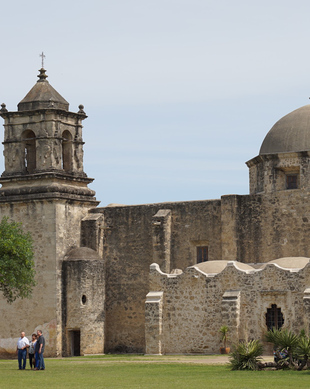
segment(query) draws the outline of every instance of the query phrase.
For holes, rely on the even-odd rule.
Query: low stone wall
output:
[[[151,264],[150,275],[150,289],[153,294],[161,292],[162,315],[154,315],[148,306],[149,302],[146,302],[146,350],[153,350],[157,353],[218,353],[221,345],[219,329],[223,325],[227,325],[230,329],[230,342],[234,343],[240,340],[259,339],[263,340],[267,330],[266,319],[267,308],[275,304],[280,308],[284,318],[284,327],[296,331],[303,329],[309,331],[309,296],[310,268],[309,264],[298,271],[284,269],[275,264],[267,264],[264,269],[254,270],[239,270],[237,262],[228,262],[226,268],[219,274],[206,274],[194,267],[187,268],[181,275],[169,275],[162,272],[156,264]],[[157,344],[160,338],[160,350]]]

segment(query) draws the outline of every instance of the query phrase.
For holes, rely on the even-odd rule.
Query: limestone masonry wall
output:
[[[46,338],[46,355],[56,355],[56,313],[57,309],[55,295],[56,297],[56,274],[55,270],[56,266],[56,240],[55,207],[53,202],[45,201],[34,201],[32,202],[5,204],[0,204],[0,217],[6,216],[18,222],[22,222],[24,231],[30,231],[34,242],[36,275],[37,285],[34,289],[32,298],[23,300],[19,299],[10,305],[0,298],[0,309],[1,313],[0,318],[0,350],[2,356],[15,355],[17,341],[21,331],[25,331],[27,338],[38,328],[42,329],[43,333]]]
[[[236,222],[235,238],[237,242],[237,254],[235,258],[239,261],[248,263],[261,262],[266,262],[278,258],[291,256],[295,257],[299,256],[310,257],[310,196],[309,192],[301,190],[289,190],[279,192],[275,194],[265,195],[235,196],[230,199],[237,204],[234,210],[234,218]]]
[[[296,273],[273,264],[268,264],[263,270],[255,271],[244,271],[237,268],[238,264],[230,261],[226,267],[220,274],[208,276],[194,267],[186,269],[184,273],[176,276],[164,274],[157,265],[152,265],[150,272],[150,289],[153,294],[161,292],[162,296],[162,317],[152,314],[150,307],[146,307],[146,321],[148,330],[146,334],[146,348],[160,354],[158,344],[158,320],[161,320],[160,349],[161,353],[218,353],[221,345],[219,330],[222,325],[227,325],[230,329],[230,344],[239,340],[262,339],[267,330],[266,321],[266,313],[273,303],[280,307],[284,318],[284,327],[297,332],[302,329],[309,330],[308,288],[310,280],[310,264]]]
[[[148,286],[148,267],[153,262],[158,263],[161,269],[168,273],[175,269],[185,269],[197,262],[196,246],[208,246],[209,260],[236,260],[247,263],[266,262],[278,258],[289,256],[303,256],[310,257],[309,243],[310,239],[310,198],[308,193],[302,190],[288,190],[266,195],[224,196],[219,200],[156,204],[136,206],[118,206],[94,209],[90,214],[101,214],[104,220],[102,241],[103,257],[106,262],[106,351],[144,352],[145,348],[144,330],[145,326],[145,297],[150,290]],[[242,302],[242,298],[236,297],[233,310]],[[206,308],[197,306],[193,318]],[[187,284],[184,288],[190,297],[192,285]],[[172,313],[178,302],[170,305]],[[193,348],[203,350],[202,346],[193,345]],[[170,349],[170,340],[166,340],[167,348]],[[186,318],[181,326],[186,327]],[[174,280],[169,278],[169,282],[173,285]],[[205,293],[203,288],[197,294]]]
[[[30,231],[34,242],[36,276],[37,284],[30,299],[18,300],[11,305],[7,304],[4,300],[0,300],[0,309],[3,313],[0,318],[0,355],[15,355],[16,343],[21,331],[25,331],[27,338],[38,328],[43,330],[46,341],[46,356],[62,355],[61,286],[61,262],[69,248],[80,246],[80,226],[81,220],[87,213],[89,206],[73,202],[62,200],[58,202],[45,200],[35,200],[22,202],[0,203],[0,218],[7,216],[13,220],[21,222],[25,231]]]
[[[72,259],[68,259],[63,262],[62,273],[63,271],[63,290],[64,294],[62,311],[64,324],[63,339],[63,356],[71,356],[72,352],[72,342],[70,338],[72,331],[76,330],[80,332],[80,355],[90,354],[103,353],[104,347],[105,293],[105,277],[103,260],[97,260],[84,258],[80,260]]]
[[[157,242],[165,248],[168,242],[161,242],[156,239],[163,233],[168,240],[171,248],[170,259],[170,270],[177,268],[183,269],[196,263],[196,245],[210,245],[209,259],[221,259],[221,215],[220,200],[204,201],[156,204],[136,206],[119,206],[93,209],[91,213],[102,213],[104,217],[103,257],[106,264],[106,336],[105,351],[144,352],[145,348],[145,314],[144,309],[145,297],[149,290],[149,266],[153,261],[153,254],[156,249]],[[171,233],[160,232],[160,227],[153,218],[159,210],[171,210]],[[160,265],[166,267],[165,255],[162,255],[163,261]]]

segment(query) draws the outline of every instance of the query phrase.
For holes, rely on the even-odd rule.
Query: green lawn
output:
[[[297,372],[289,371],[237,372],[230,370],[228,365],[210,365],[189,363],[196,357],[156,357],[152,358],[141,356],[98,356],[94,357],[67,358],[63,359],[46,359],[46,371],[32,371],[28,369],[19,372],[16,360],[0,360],[0,388],[15,388],[28,387],[32,389],[39,388],[149,388],[161,389],[172,388],[189,388],[244,389],[261,388],[265,389],[302,388],[310,389],[310,371]],[[181,362],[172,362],[177,360]]]

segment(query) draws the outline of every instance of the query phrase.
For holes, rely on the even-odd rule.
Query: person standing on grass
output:
[[[32,367],[36,368],[35,357],[35,346],[37,339],[37,337],[35,333],[32,334],[32,339],[30,343],[28,352],[29,358],[30,367],[32,370]]]
[[[41,330],[37,330],[37,341],[35,347],[35,352],[36,366],[34,370],[45,370],[44,355],[43,357],[45,346],[45,339],[43,335]]]
[[[24,370],[26,366],[27,349],[29,346],[29,341],[25,336],[25,332],[21,332],[21,336],[18,340],[17,344],[17,348],[18,360],[19,370]]]

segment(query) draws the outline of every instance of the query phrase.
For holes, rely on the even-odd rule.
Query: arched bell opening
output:
[[[22,137],[23,159],[23,168],[27,173],[31,174],[35,172],[36,166],[36,138],[35,133],[31,130],[27,130],[22,133],[21,139]]]
[[[64,171],[69,172],[72,170],[72,137],[71,132],[67,130],[63,132],[62,137],[62,167]]]

